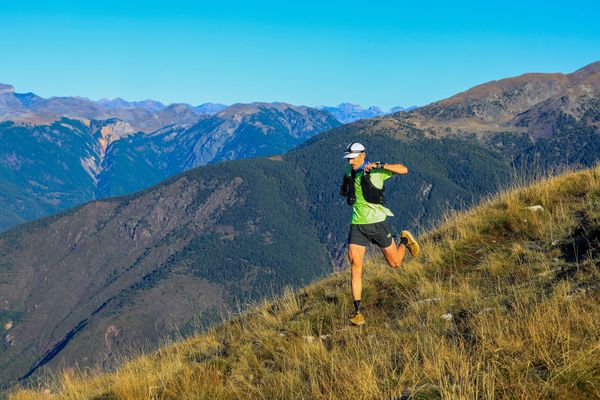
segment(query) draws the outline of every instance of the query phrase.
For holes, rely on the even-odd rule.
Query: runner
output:
[[[387,164],[382,162],[370,163],[366,157],[366,148],[361,144],[356,142],[349,144],[343,158],[349,161],[348,171],[344,178],[340,193],[347,198],[347,203],[353,207],[351,224],[348,241],[348,255],[352,270],[351,286],[354,302],[355,312],[350,321],[355,325],[362,325],[366,323],[360,309],[362,288],[362,271],[365,253],[368,245],[372,243],[380,247],[387,262],[393,268],[399,268],[403,261],[407,247],[413,258],[419,254],[419,245],[410,232],[403,230],[401,236],[399,245],[397,246],[385,222],[388,216],[393,216],[392,212],[384,206],[384,181],[395,174],[407,174],[408,170],[403,164]]]

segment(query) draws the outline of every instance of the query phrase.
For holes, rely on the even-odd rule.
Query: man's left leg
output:
[[[396,246],[395,242],[392,238],[392,244],[385,248],[381,249],[387,262],[392,268],[396,269],[400,267],[404,259],[406,252],[406,246],[402,243]]]
[[[392,268],[396,269],[400,267],[405,257],[407,249],[408,249],[413,257],[417,256],[419,252],[419,246],[417,242],[409,231],[403,230],[400,238],[400,242],[397,246],[384,222],[376,231],[377,233],[375,240],[379,245],[387,262]],[[390,242],[391,240],[391,244],[387,244]]]

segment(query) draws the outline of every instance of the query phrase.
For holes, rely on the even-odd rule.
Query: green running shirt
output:
[[[351,224],[368,224],[385,221],[388,216],[393,216],[394,214],[387,208],[382,205],[370,203],[365,200],[363,196],[361,184],[361,178],[364,172],[362,170],[356,173],[355,184],[355,193],[356,201],[353,205]],[[393,172],[381,169],[372,169],[370,172],[371,180],[372,184],[379,189],[383,188],[384,182],[386,180],[394,174]],[[350,166],[348,169],[347,175],[351,177]]]

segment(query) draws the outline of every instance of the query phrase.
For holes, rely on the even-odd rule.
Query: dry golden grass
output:
[[[348,320],[352,307],[348,272],[337,273],[298,291],[288,290],[276,300],[266,301],[204,334],[164,346],[157,351],[126,362],[114,373],[87,371],[65,373],[33,391],[23,389],[12,394],[11,399],[357,399],[399,399],[404,389],[410,389],[413,399],[548,399],[600,399],[600,252],[596,235],[600,233],[600,166],[590,170],[568,174],[492,197],[468,212],[449,215],[441,225],[421,238],[422,257],[408,261],[400,272],[385,267],[380,256],[368,258],[365,269],[363,303],[368,324],[361,328],[350,327]],[[575,243],[577,234],[592,245],[585,254],[569,257],[569,249],[582,250]],[[545,211],[535,212],[525,207],[541,203]],[[451,321],[440,317],[452,313]]]

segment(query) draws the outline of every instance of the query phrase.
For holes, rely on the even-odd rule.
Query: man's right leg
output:
[[[353,323],[358,324],[363,324],[365,319],[361,317],[359,323],[355,323],[356,314],[359,314],[362,291],[362,272],[366,248],[367,247],[355,244],[349,244],[348,253],[349,260],[351,264],[351,286],[354,303],[356,310],[355,316],[352,320]]]
[[[352,278],[351,283],[352,292],[354,300],[361,300],[362,286],[362,272],[364,260],[364,256],[366,251],[366,247],[354,244],[350,244],[348,254],[351,265],[351,274]]]

